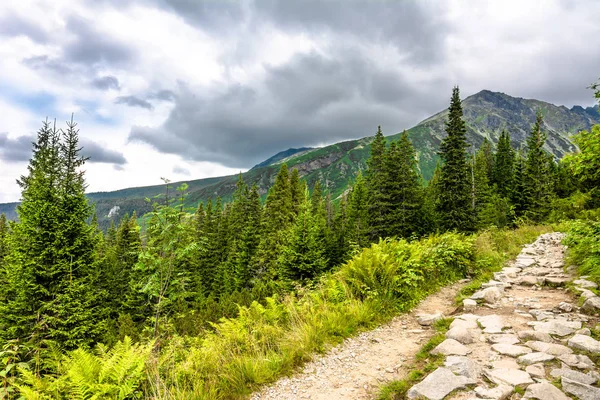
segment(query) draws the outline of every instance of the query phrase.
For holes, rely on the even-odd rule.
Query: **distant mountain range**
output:
[[[518,98],[501,93],[484,90],[463,100],[464,117],[467,127],[467,138],[475,150],[487,138],[495,144],[503,128],[510,132],[514,148],[523,147],[527,135],[535,121],[537,111],[544,114],[544,129],[548,135],[546,149],[558,158],[576,149],[569,138],[580,130],[589,129],[592,125],[600,123],[600,113],[598,106],[585,108],[576,105],[570,109],[538,100]],[[257,183],[261,194],[266,194],[281,164],[285,162],[291,168],[296,168],[311,187],[318,179],[335,198],[345,191],[360,170],[364,170],[370,153],[370,146],[373,136],[360,139],[342,142],[319,148],[302,148],[285,150],[256,165],[242,176],[249,185]],[[101,225],[106,226],[109,222],[108,216],[112,208],[112,215],[122,216],[126,213],[130,214],[135,210],[140,216],[152,208],[144,199],[153,197],[165,191],[165,185],[130,188],[109,192],[88,193],[89,199],[96,204],[96,209]],[[407,131],[417,151],[421,172],[426,180],[430,179],[438,160],[437,151],[445,133],[445,123],[448,111],[444,110],[424,120]],[[187,181],[189,188],[188,205],[195,206],[199,203],[218,196],[227,201],[235,189],[237,175]],[[0,204],[0,210],[13,220],[16,216],[14,210],[17,203]],[[388,141],[398,139],[400,132],[387,137]],[[171,183],[175,188],[179,183]]]

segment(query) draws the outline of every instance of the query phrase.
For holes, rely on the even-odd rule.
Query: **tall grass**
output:
[[[567,232],[567,236],[564,242],[569,247],[568,256],[568,261],[572,264],[578,265],[580,275],[589,275],[595,282],[600,283],[600,222],[578,220],[569,223],[569,229]]]
[[[409,310],[428,294],[437,290],[442,286],[467,276],[475,277],[500,266],[506,259],[517,254],[522,244],[532,241],[541,233],[550,230],[546,227],[522,227],[515,231],[490,230],[474,236],[451,233],[435,235],[413,242],[402,240],[383,240],[364,250],[336,271],[323,276],[313,289],[301,289],[282,298],[268,298],[263,306],[256,302],[246,307],[239,307],[239,315],[235,318],[224,318],[213,324],[213,330],[196,337],[173,337],[156,352],[146,358],[146,380],[140,387],[145,397],[160,399],[242,399],[263,384],[275,381],[311,358],[313,354],[324,351],[348,337],[385,321],[398,312]],[[131,357],[144,357],[142,353],[131,353]],[[38,389],[45,386],[38,382]],[[52,398],[54,394],[44,393]]]

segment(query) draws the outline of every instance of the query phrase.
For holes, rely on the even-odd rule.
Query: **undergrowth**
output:
[[[365,249],[336,271],[322,276],[312,289],[302,289],[281,298],[268,298],[263,305],[255,302],[248,306],[240,306],[238,316],[234,318],[224,318],[211,325],[213,329],[195,337],[173,336],[154,346],[154,351],[148,352],[149,345],[118,348],[109,353],[101,347],[95,352],[80,350],[68,354],[51,373],[40,377],[32,375],[22,367],[12,382],[19,388],[23,398],[73,398],[73,393],[84,389],[87,397],[100,396],[104,393],[120,393],[116,398],[197,399],[242,399],[260,386],[292,372],[316,353],[325,351],[345,338],[389,320],[395,314],[409,310],[425,297],[445,285],[468,276],[475,279],[499,267],[509,258],[517,254],[523,244],[531,241],[550,228],[525,226],[513,231],[494,229],[471,236],[454,233],[435,235],[416,241],[383,240]],[[135,366],[133,379],[107,379],[102,371],[110,371],[112,361],[119,354],[123,355],[121,368],[111,374],[117,378],[125,366]],[[424,347],[424,352],[417,355],[423,366],[408,377],[415,381],[437,366],[437,360],[428,355],[430,348]],[[81,360],[89,359],[93,372],[75,374]],[[443,334],[438,334],[426,345],[432,348],[443,339]],[[140,361],[144,366],[144,379],[138,379],[137,371]],[[439,324],[439,330],[447,329],[448,322]]]

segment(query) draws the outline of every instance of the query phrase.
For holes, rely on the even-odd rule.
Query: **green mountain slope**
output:
[[[544,128],[548,134],[547,150],[559,158],[575,148],[568,138],[573,134],[600,122],[600,114],[597,107],[584,108],[576,106],[571,109],[537,100],[517,98],[501,93],[484,90],[463,100],[464,115],[466,120],[468,141],[477,149],[486,137],[495,144],[503,128],[511,133],[514,147],[518,148],[522,146],[539,110],[544,114]],[[342,142],[319,148],[290,149],[277,154],[243,174],[249,184],[257,183],[262,195],[266,194],[281,164],[285,162],[291,168],[296,168],[311,187],[318,179],[335,199],[343,193],[359,171],[365,169],[373,136]],[[125,189],[111,192],[89,193],[89,197],[96,205],[97,214],[102,225],[106,226],[109,222],[108,216],[111,210],[117,215],[131,214],[135,209],[139,216],[150,210],[151,206],[144,200],[165,192],[164,185],[151,186]],[[426,119],[407,131],[417,151],[420,167],[425,179],[430,178],[438,160],[437,150],[444,135],[444,127],[448,110],[444,110]],[[187,181],[189,188],[188,205],[193,208],[200,202],[220,196],[227,201],[235,189],[236,175]],[[5,212],[9,218],[14,217],[15,203],[0,205],[0,212]],[[398,140],[399,133],[389,136],[387,140]],[[171,183],[175,188],[179,183]],[[119,207],[118,214],[114,211]]]

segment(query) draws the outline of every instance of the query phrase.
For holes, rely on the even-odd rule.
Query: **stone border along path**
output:
[[[530,399],[559,400],[573,398],[585,400],[600,400],[598,367],[586,354],[600,355],[600,343],[590,337],[590,328],[599,322],[596,317],[581,313],[596,314],[600,309],[600,299],[591,290],[598,286],[582,277],[572,283],[585,301],[581,309],[574,304],[564,285],[572,280],[573,267],[564,273],[564,248],[560,243],[564,235],[560,233],[543,234],[532,244],[526,245],[517,259],[509,264],[470,298],[463,302],[464,314],[456,315],[444,342],[431,351],[445,355],[444,364],[410,389],[407,395],[409,399]],[[428,326],[443,315],[455,315],[454,297],[461,284],[454,284],[428,297],[411,313],[397,316],[390,323],[350,339],[304,366],[303,370],[291,377],[285,377],[251,396],[252,400],[312,399],[317,400],[374,399],[381,383],[404,378],[410,371],[418,348],[436,332]],[[562,391],[549,382],[561,382]]]

